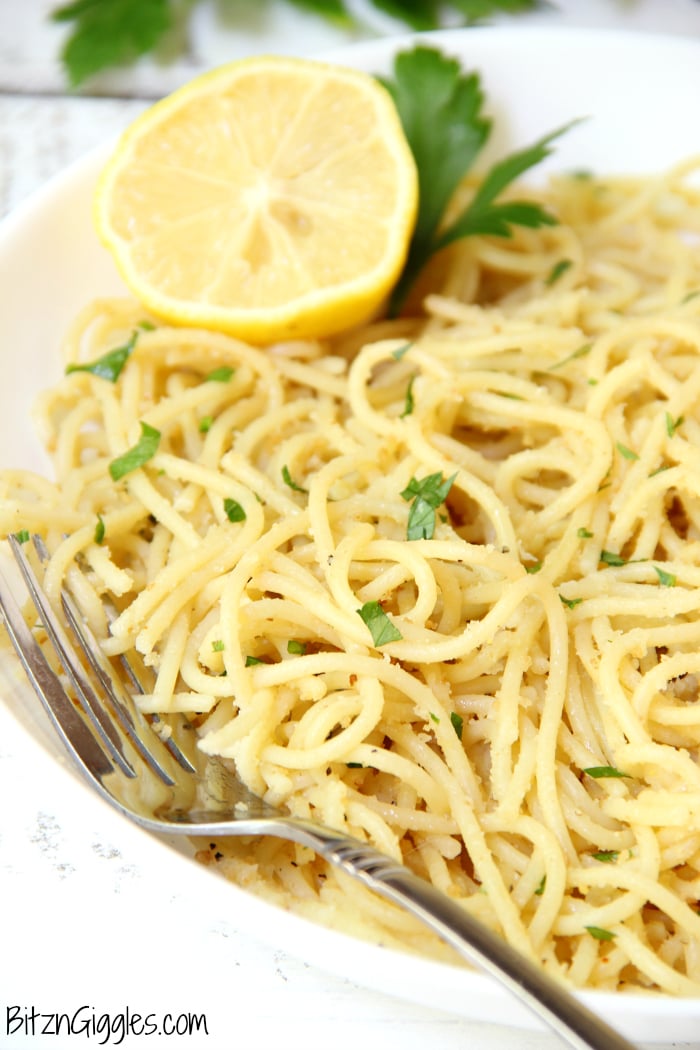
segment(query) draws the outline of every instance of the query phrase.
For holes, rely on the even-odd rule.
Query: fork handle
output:
[[[279,822],[278,834],[310,846],[331,863],[414,915],[470,962],[495,977],[572,1046],[582,1050],[634,1050],[633,1045],[593,1013],[562,986],[447,896],[406,868],[369,846],[305,821],[288,818]],[[275,821],[267,818],[264,833],[271,834]]]

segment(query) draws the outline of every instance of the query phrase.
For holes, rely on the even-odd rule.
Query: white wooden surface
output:
[[[288,1050],[324,1046],[346,1050],[365,1045],[412,1050],[552,1050],[561,1044],[551,1035],[470,1022],[375,993],[329,975],[241,934],[230,915],[202,925],[191,909],[184,909],[177,885],[156,886],[136,844],[115,844],[116,827],[95,799],[94,819],[87,828],[70,823],[76,788],[71,777],[51,776],[37,783],[31,757],[47,770],[41,748],[0,702],[0,1048],[79,1047],[86,1037],[59,1038],[8,1031],[8,1007],[71,1011],[87,1003],[98,1013],[125,1009],[206,1011],[210,1038],[125,1039],[121,1046],[238,1047],[251,1040],[260,1050],[282,1045]],[[290,51],[307,54],[397,27],[376,18],[363,34],[342,34],[282,4],[261,10],[249,0],[237,1],[238,12],[248,11],[246,24],[235,29],[217,19],[217,4],[208,0],[197,7],[185,55],[167,68],[147,59],[130,71],[102,76],[80,94],[67,95],[58,56],[64,29],[48,22],[49,0],[0,0],[0,217],[16,208],[34,189],[93,146],[117,133],[155,96],[165,93],[201,69],[252,51]],[[560,0],[558,8],[526,19],[580,25],[628,26],[650,32],[700,33],[699,0]],[[11,449],[2,449],[3,465],[11,465]],[[98,960],[94,948],[104,938]],[[99,1045],[95,1036],[86,1045]]]

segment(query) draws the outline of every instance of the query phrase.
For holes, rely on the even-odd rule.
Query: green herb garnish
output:
[[[306,652],[306,643],[296,640],[289,640],[287,644],[287,653],[295,655],[304,655]]]
[[[463,722],[463,717],[456,712],[450,712],[450,720],[458,739],[462,740]]]
[[[544,282],[546,286],[550,286],[557,282],[560,278],[573,264],[572,260],[568,259],[563,259],[555,263],[551,269]]]
[[[684,421],[684,417],[680,416],[674,420],[670,413],[666,412],[665,415],[666,430],[669,437],[673,437],[677,429],[681,426]]]
[[[213,423],[213,416],[208,415],[201,418],[198,424],[198,429],[200,433],[207,433],[210,429]]]
[[[585,927],[586,931],[597,940],[602,941],[613,941],[616,935],[615,933],[606,929],[591,925]]]
[[[457,472],[444,481],[442,473],[434,473],[418,481],[414,476],[410,481],[408,485],[401,493],[402,498],[407,501],[412,501],[407,524],[407,540],[431,539],[434,534],[436,519],[436,510],[446,499],[455,480]]]
[[[626,565],[628,563],[626,559],[621,556],[620,554],[605,550],[602,549],[599,560],[603,563],[612,566],[617,567]]]
[[[26,529],[22,529],[13,534],[18,543],[22,545],[30,541],[30,532]]]
[[[572,609],[582,602],[583,599],[581,597],[570,599],[566,598],[561,594],[559,594],[560,600],[567,608]]]
[[[136,344],[138,333],[134,332],[126,344],[109,351],[93,362],[81,364],[73,363],[66,366],[66,375],[78,372],[86,372],[104,379],[112,383],[116,383],[122,371]]]
[[[403,636],[389,618],[378,601],[371,601],[366,603],[357,611],[363,621],[370,630],[374,644],[378,647],[390,642],[401,640]]]
[[[621,442],[617,442],[616,447],[618,451],[623,457],[628,460],[638,460],[639,456],[634,451],[630,449]]]
[[[546,885],[546,880],[547,878],[545,873],[540,881],[537,888],[534,890],[534,894],[541,897],[544,893]]]
[[[203,382],[217,382],[224,383],[229,381],[232,377],[235,371],[234,367],[228,366],[221,366],[208,373],[204,378]]]
[[[666,587],[675,587],[677,580],[675,574],[672,574],[654,565],[654,569],[658,577],[660,585]]]
[[[105,526],[104,521],[98,513],[94,533],[94,541],[97,545],[101,545],[103,543],[105,536]]]
[[[393,351],[392,352],[391,356],[397,360],[401,360],[410,349],[415,344],[411,341],[405,343]]]
[[[117,481],[127,474],[141,467],[154,456],[158,448],[161,436],[161,432],[141,420],[141,437],[135,446],[109,464],[109,471],[113,480]]]
[[[619,855],[619,851],[613,850],[604,850],[600,851],[597,851],[591,854],[592,857],[602,863],[614,863],[617,859]]]
[[[458,62],[428,47],[418,46],[412,50],[399,53],[394,62],[393,77],[383,80],[395,103],[418,170],[419,188],[419,210],[406,265],[391,297],[390,313],[398,313],[415,280],[431,256],[457,239],[477,234],[510,237],[514,226],[537,227],[556,224],[556,219],[535,202],[519,200],[499,202],[500,195],[514,180],[549,155],[551,143],[567,129],[562,128],[542,138],[531,147],[514,153],[493,165],[481,182],[470,204],[449,224],[444,223],[444,215],[456,189],[470,170],[490,135],[491,121],[482,114],[484,99],[479,75],[463,72]]]
[[[212,641],[212,650],[215,652],[220,652],[224,651],[225,646],[223,640],[219,639]]]
[[[548,367],[548,371],[555,371],[574,360],[580,359],[588,355],[592,348],[593,343],[587,343],[578,348],[566,357]]]
[[[596,766],[584,768],[582,772],[595,779],[610,778],[628,778],[630,775],[610,766]]]
[[[223,502],[225,512],[229,521],[234,522],[239,522],[246,519],[246,513],[243,507],[235,500],[227,497]]]
[[[583,539],[592,538],[594,534],[591,531],[584,527],[582,527],[577,530],[577,536]]]
[[[306,489],[299,485],[292,479],[288,466],[284,465],[282,468],[281,472],[284,483],[291,489],[298,492],[303,493],[307,491]]]
[[[413,385],[416,378],[414,374],[409,380],[406,392],[404,409],[399,418],[403,418],[413,413],[415,405],[413,393]]]

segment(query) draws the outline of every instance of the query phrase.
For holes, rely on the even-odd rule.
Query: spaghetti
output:
[[[700,325],[700,201],[686,165],[656,179],[556,178],[542,195],[559,226],[518,232],[508,241],[476,237],[449,248],[432,278],[423,317],[386,321],[327,343],[289,343],[258,350],[214,332],[162,327],[132,301],[97,302],[79,318],[66,343],[67,361],[84,367],[122,347],[123,368],[113,382],[91,369],[73,371],[39,400],[38,423],[56,464],[56,482],[9,470],[0,477],[0,524],[5,535],[20,528],[42,533],[52,553],[46,584],[55,595],[68,577],[110,655],[137,650],[156,673],[143,711],[180,716],[196,727],[201,751],[230,759],[251,789],[275,804],[365,838],[425,876],[554,974],[579,987],[700,994]],[[230,876],[290,907],[377,939],[437,953],[443,950],[387,903],[363,899],[362,910],[344,908],[348,894],[365,894],[301,847],[275,840],[217,843],[216,861]],[[115,476],[148,431],[158,445]],[[108,626],[102,596],[116,603],[120,615]]]

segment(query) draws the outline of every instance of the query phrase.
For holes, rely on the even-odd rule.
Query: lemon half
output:
[[[218,329],[255,343],[330,335],[366,321],[376,312],[401,273],[415,220],[418,192],[416,166],[389,93],[370,75],[320,62],[282,57],[258,57],[234,62],[201,76],[150,108],[126,130],[98,183],[94,204],[96,228],[130,289],[152,311],[170,322]]]

